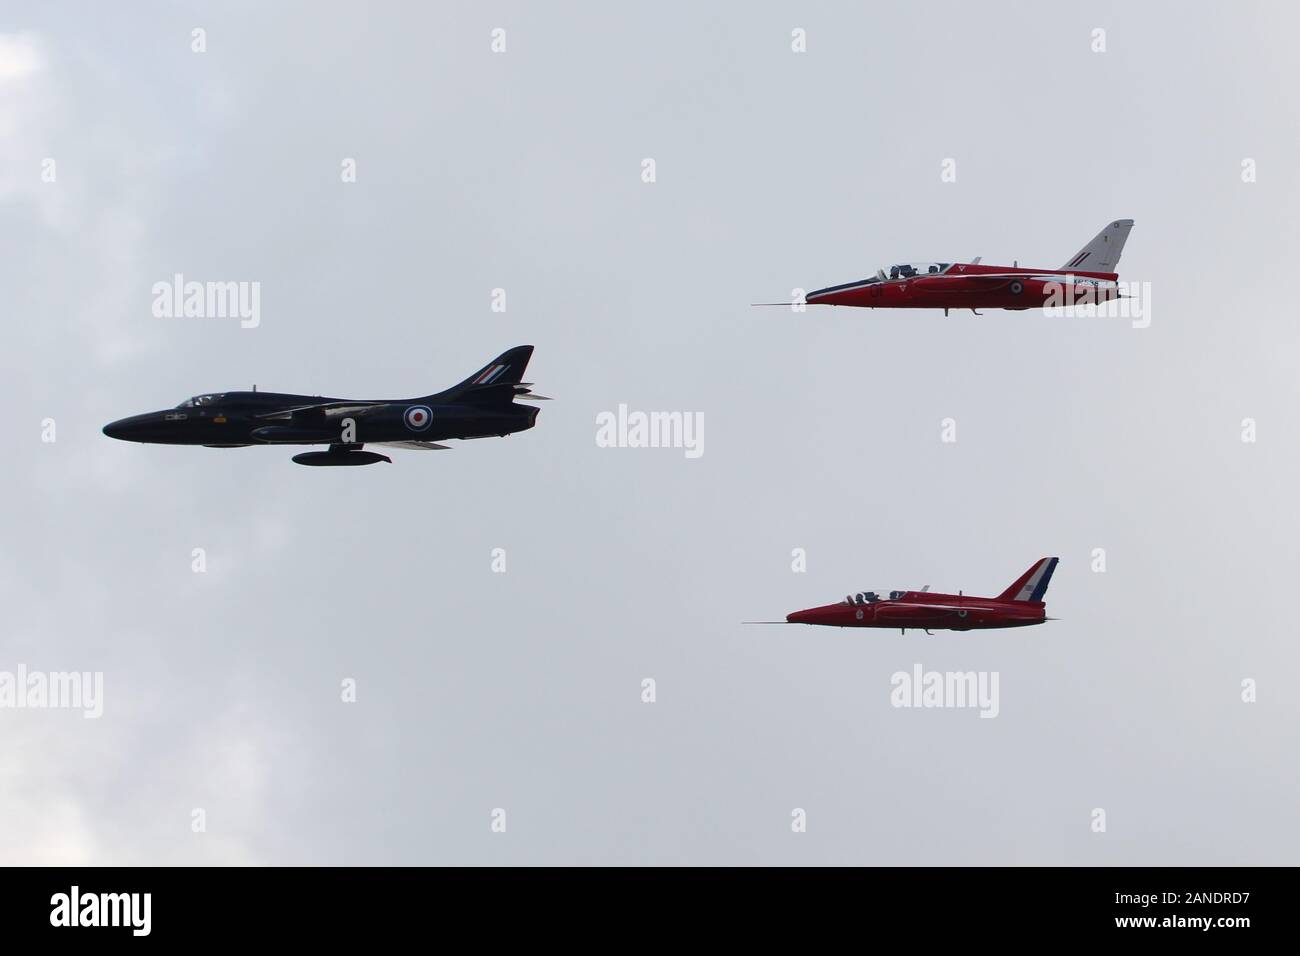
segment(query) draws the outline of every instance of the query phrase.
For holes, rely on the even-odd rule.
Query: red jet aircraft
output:
[[[1059,559],[1051,557],[1040,559],[998,596],[990,598],[936,593],[928,591],[928,585],[920,591],[890,591],[886,600],[875,591],[861,592],[838,603],[793,612],[787,616],[787,623],[851,627],[899,628],[905,632],[906,628],[928,630],[932,628],[958,631],[1025,626],[1040,624],[1047,620],[1043,598]]]
[[[1127,219],[1112,222],[1057,271],[980,264],[980,256],[968,263],[906,263],[879,270],[874,277],[813,291],[805,296],[805,303],[874,308],[942,308],[946,315],[950,309],[998,308],[1012,310],[1097,303],[1120,297],[1116,267],[1134,221]]]

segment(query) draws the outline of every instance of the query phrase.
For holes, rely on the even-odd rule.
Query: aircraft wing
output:
[[[933,621],[951,618],[963,618],[970,609],[970,606],[963,606],[917,603],[891,603],[876,610],[877,621],[888,621],[892,619],[903,619],[907,620],[926,619]]]
[[[414,440],[406,441],[380,442],[370,442],[367,444],[412,450],[451,450],[451,446],[426,441]]]
[[[964,282],[974,282],[980,280],[994,280],[1001,282],[1014,279],[1047,282],[1064,282],[1069,276],[1058,274],[996,273],[963,274],[959,273],[945,273],[937,275],[921,275],[914,277],[911,281],[918,282],[923,281],[927,283],[939,281],[958,280]],[[1100,281],[1089,277],[1083,277],[1075,282],[1095,282]]]
[[[297,417],[305,417],[313,415],[329,418],[352,414],[359,414],[383,407],[388,403],[378,402],[350,402],[336,401],[285,408],[255,416],[261,420],[291,420]]]

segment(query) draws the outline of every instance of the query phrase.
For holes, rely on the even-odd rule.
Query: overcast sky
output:
[[[0,862],[209,864],[1209,864],[1297,862],[1296,559],[1300,340],[1288,287],[1300,250],[1294,5],[657,3],[653,4],[4,3],[0,17],[0,282],[7,445],[0,589],[6,615],[0,670],[103,672],[103,713],[0,708]],[[209,391],[261,389],[366,398],[436,392],[517,343],[537,346],[527,379],[551,397],[532,431],[359,469],[302,469],[284,447],[219,450],[126,444],[102,436],[103,423]],[[1149,328],[1117,319],[749,307],[917,258],[1058,267],[1112,219],[1137,220],[1118,271],[1145,286]],[[743,626],[874,586],[995,594],[1041,556],[1060,555],[1044,627],[966,634]],[[1000,713],[892,708],[890,675],[915,667],[999,674]],[[260,283],[260,320],[155,318],[151,287],[175,276]],[[596,416],[619,406],[703,415],[704,451],[597,447]]]

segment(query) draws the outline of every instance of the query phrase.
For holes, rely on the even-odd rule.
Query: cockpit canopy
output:
[[[944,273],[951,267],[951,263],[933,262],[914,262],[896,264],[884,269],[878,270],[875,275],[867,279],[862,280],[862,285],[913,278],[930,275],[938,275]]]
[[[854,595],[849,595],[842,603],[849,605],[857,605],[872,604],[882,600],[898,600],[905,595],[906,590],[892,590],[888,592],[887,598],[882,598],[881,593],[873,590],[861,592]]]
[[[177,408],[189,408],[206,407],[215,405],[225,398],[225,393],[212,393],[196,396],[188,399],[178,405]]]
[[[950,267],[951,263],[929,262],[913,262],[893,265],[887,270],[880,270],[877,276],[884,275],[891,280],[911,278],[917,276],[942,274]]]

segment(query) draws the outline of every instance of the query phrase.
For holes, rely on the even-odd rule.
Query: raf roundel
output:
[[[422,431],[428,428],[431,423],[432,417],[431,410],[426,406],[410,406],[405,413],[405,424],[411,431]]]

